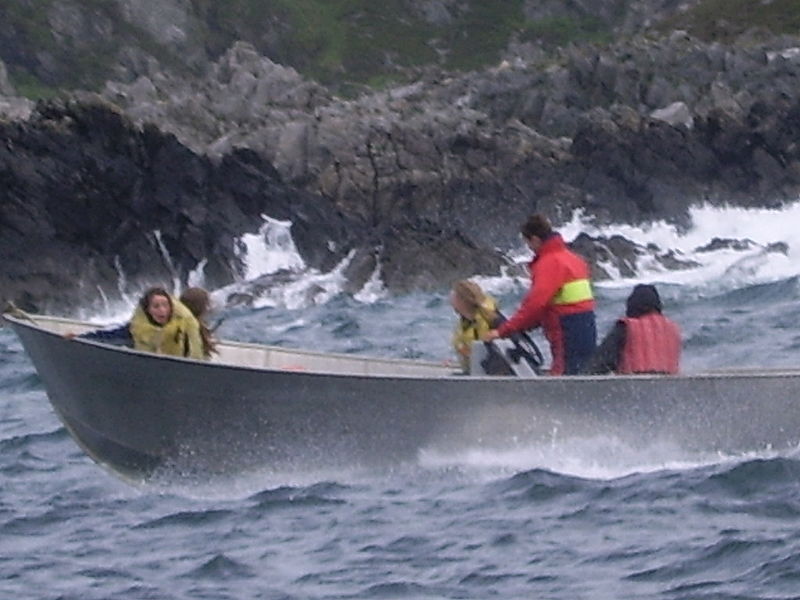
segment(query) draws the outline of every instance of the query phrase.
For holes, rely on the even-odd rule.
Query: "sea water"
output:
[[[133,488],[97,466],[78,449],[52,412],[39,379],[12,331],[0,328],[0,599],[329,599],[350,598],[557,599],[800,599],[800,455],[793,451],[708,456],[661,445],[635,451],[602,436],[575,441],[573,447],[529,447],[506,452],[469,451],[451,456],[420,455],[417,462],[386,470],[251,475],[225,484],[170,485],[169,481]],[[689,371],[726,366],[800,366],[799,208],[792,206],[776,212],[701,208],[694,212],[694,228],[680,232],[665,224],[596,230],[580,216],[562,230],[568,238],[578,233],[620,233],[640,243],[655,243],[699,262],[698,268],[675,273],[647,265],[636,279],[616,279],[596,285],[601,336],[621,313],[632,285],[643,281],[657,283],[668,315],[680,323],[684,336],[683,369]],[[261,239],[249,240],[251,277],[289,266],[301,274],[283,288],[269,290],[250,307],[220,309],[221,337],[353,354],[448,360],[453,316],[445,294],[387,295],[380,284],[380,273],[355,297],[340,293],[341,276],[304,271],[289,239],[276,233],[272,222]],[[527,287],[524,280],[504,277],[479,279],[511,313]],[[715,237],[748,238],[757,243],[748,251],[694,252]],[[775,241],[788,244],[787,254],[761,251]],[[123,313],[116,306],[95,317],[109,322]],[[218,301],[231,290],[217,290]]]

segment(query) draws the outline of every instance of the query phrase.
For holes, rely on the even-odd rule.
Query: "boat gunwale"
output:
[[[453,372],[443,375],[346,373],[327,371],[243,365],[225,362],[216,362],[171,355],[157,354],[93,340],[76,337],[69,340],[107,350],[120,352],[147,359],[175,361],[212,368],[234,369],[274,374],[347,379],[457,381],[484,381],[553,382],[557,381],[586,382],[660,380],[714,380],[780,378],[800,378],[800,368],[777,367],[773,368],[757,367],[723,368],[672,375],[656,374],[627,374],[551,376],[547,375],[531,377],[475,375],[466,375]],[[419,366],[445,370],[445,366],[433,361],[385,357],[366,356],[329,352],[323,352],[231,340],[219,340],[218,345],[316,357],[329,357],[387,365]],[[11,324],[34,329],[51,336],[62,337],[62,335],[36,322],[36,318],[59,323],[100,328],[104,325],[69,318],[33,314],[20,317],[6,313],[1,316]]]

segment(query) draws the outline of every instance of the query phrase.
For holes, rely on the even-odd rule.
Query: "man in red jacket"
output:
[[[594,352],[596,343],[595,304],[590,282],[590,272],[587,263],[568,248],[560,234],[554,232],[548,220],[542,215],[534,214],[521,227],[521,233],[535,255],[530,267],[531,287],[516,313],[498,328],[491,330],[482,337],[483,341],[490,341],[499,337],[503,338],[541,325],[550,345],[552,356],[551,375],[570,375],[580,373]]]

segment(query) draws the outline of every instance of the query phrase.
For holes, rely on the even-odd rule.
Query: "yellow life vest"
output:
[[[459,359],[462,368],[465,372],[469,372],[471,346],[475,341],[480,340],[481,336],[493,328],[491,320],[495,318],[497,314],[497,305],[495,300],[487,295],[472,321],[461,316],[457,323],[453,337],[453,346]]]
[[[172,307],[172,314],[170,319],[163,327],[152,322],[141,306],[137,306],[130,324],[130,331],[133,338],[135,349],[160,354],[200,359],[204,358],[203,348],[198,321],[187,307],[176,298],[170,296]]]

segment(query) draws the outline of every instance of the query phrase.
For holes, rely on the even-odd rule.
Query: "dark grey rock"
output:
[[[495,274],[504,264],[503,251],[519,245],[519,224],[533,211],[547,212],[558,225],[579,209],[599,223],[668,221],[681,227],[689,226],[689,208],[697,202],[776,207],[800,196],[800,62],[790,50],[800,42],[790,37],[728,44],[703,43],[680,31],[664,36],[630,37],[608,46],[576,45],[562,50],[511,52],[496,67],[468,73],[448,73],[429,67],[411,84],[346,99],[259,54],[251,44],[237,43],[200,77],[183,77],[141,57],[137,78],[108,83],[102,95],[113,105],[102,107],[81,93],[69,104],[42,104],[29,122],[3,123],[0,144],[0,171],[5,177],[1,248],[25,267],[2,285],[13,297],[45,298],[48,289],[113,290],[120,266],[136,281],[153,277],[182,279],[205,256],[208,281],[222,286],[242,272],[234,248],[238,235],[259,228],[261,213],[292,221],[296,245],[310,267],[329,269],[353,251],[345,271],[348,291],[358,290],[378,267],[390,292],[446,288],[453,279],[478,273]],[[589,15],[591,9],[611,27],[624,29],[633,20],[645,27],[647,7],[659,14],[688,4],[661,0],[637,0],[622,23],[614,17],[618,1],[525,4],[542,19]],[[690,262],[666,249],[644,249],[613,239],[583,244],[600,278],[602,268],[633,276],[643,251],[670,268],[684,268]],[[52,241],[52,256],[30,263],[11,247],[27,237]],[[435,21],[457,10],[457,2],[412,3]],[[77,265],[92,264],[92,276],[81,274],[78,282],[59,274],[58,258],[77,274]],[[69,12],[65,5],[59,30],[71,35]],[[167,265],[159,249],[159,238],[174,260]],[[153,22],[154,35],[178,35]]]
[[[586,259],[591,268],[593,281],[601,281],[611,279],[619,276],[629,278],[640,275],[639,263],[647,258],[650,263],[656,263],[668,270],[684,270],[699,267],[699,263],[683,256],[673,250],[664,250],[655,245],[642,246],[620,235],[593,237],[583,233],[570,243],[571,248]]]
[[[738,251],[748,250],[756,245],[751,239],[740,239],[720,238],[714,237],[709,243],[695,249],[695,252],[699,253],[716,251],[722,249],[732,249]]]
[[[275,170],[253,151],[237,150],[216,164],[189,151],[174,138],[148,126],[139,132],[111,106],[98,101],[93,103],[40,103],[29,122],[0,123],[0,254],[5,268],[0,273],[0,296],[35,309],[91,305],[137,291],[148,284],[170,285],[174,281],[187,282],[189,274],[205,259],[205,277],[209,287],[219,287],[236,280],[244,270],[235,240],[260,228],[261,215],[292,220],[296,246],[309,267],[328,269],[342,259],[355,230],[331,203],[285,184]]]

